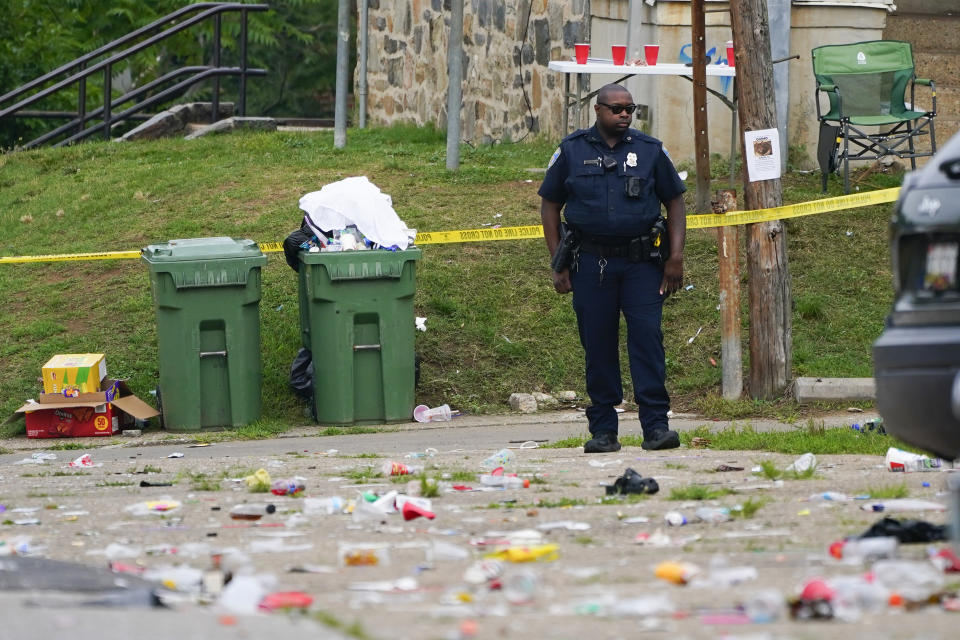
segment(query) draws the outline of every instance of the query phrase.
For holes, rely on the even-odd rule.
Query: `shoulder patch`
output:
[[[548,163],[547,167],[548,169],[553,166],[553,165],[560,156],[561,154],[561,148],[557,146],[557,148],[551,157]]]

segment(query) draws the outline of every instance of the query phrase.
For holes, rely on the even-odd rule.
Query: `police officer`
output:
[[[686,221],[683,193],[686,188],[659,141],[629,127],[636,107],[629,92],[620,85],[608,84],[598,91],[595,126],[566,136],[552,157],[538,194],[542,197],[541,215],[547,246],[553,256],[560,242],[559,227],[561,211],[579,244],[572,265],[553,272],[554,289],[561,294],[572,291],[580,339],[585,352],[586,387],[592,403],[586,412],[592,437],[585,445],[585,453],[619,451],[617,407],[624,400],[619,360],[619,325],[621,312],[626,320],[630,372],[644,438],[643,449],[665,449],[679,447],[679,435],[668,428],[669,397],[665,385],[665,361],[661,325],[663,300],[682,285]],[[666,232],[657,250],[669,248],[669,257],[664,261],[656,258],[656,251],[643,251],[650,241],[664,205],[667,212]]]

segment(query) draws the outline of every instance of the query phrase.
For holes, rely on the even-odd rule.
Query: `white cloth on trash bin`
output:
[[[393,209],[391,197],[384,193],[364,176],[356,176],[325,185],[322,189],[302,196],[299,202],[300,208],[306,212],[308,225],[318,234],[322,230],[338,230],[353,225],[368,239],[384,247],[395,246],[404,251],[410,243],[409,230]]]

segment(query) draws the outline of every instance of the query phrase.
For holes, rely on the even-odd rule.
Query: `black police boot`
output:
[[[605,432],[595,436],[586,442],[584,448],[584,453],[598,453],[615,452],[621,450],[621,445],[618,440],[616,434],[609,432]]]
[[[652,432],[649,436],[645,435],[641,447],[646,450],[653,450],[672,449],[680,446],[680,440],[677,432],[665,428]]]

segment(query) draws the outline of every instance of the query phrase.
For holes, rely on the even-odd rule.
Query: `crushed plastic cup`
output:
[[[727,64],[731,67],[735,67],[735,63],[734,46],[732,41],[727,41],[726,46]]]
[[[659,45],[655,44],[646,44],[644,47],[644,55],[645,61],[648,66],[655,66],[657,62],[659,50]]]
[[[575,50],[576,60],[577,64],[586,64],[588,60],[590,48],[590,45],[586,43],[575,43]]]
[[[412,501],[406,501],[402,507],[401,512],[405,521],[409,521],[418,518],[423,517],[431,520],[435,518],[434,512],[423,508]]]
[[[480,467],[485,470],[492,470],[501,467],[506,467],[512,465],[516,459],[516,455],[512,450],[504,448],[491,455],[480,463]]]
[[[768,588],[755,591],[748,596],[744,605],[744,612],[753,623],[767,623],[776,622],[786,614],[786,599],[780,591],[774,588]]]
[[[420,422],[443,421],[450,421],[452,418],[452,412],[448,404],[444,404],[432,409],[426,405],[418,405],[414,410],[413,415],[416,421]]]
[[[388,546],[381,544],[343,543],[338,546],[338,557],[340,566],[344,567],[367,566],[384,566],[390,564],[390,560]]]
[[[535,600],[539,584],[539,579],[536,573],[527,569],[509,573],[503,581],[503,594],[508,603],[512,605],[523,605],[532,604]]]
[[[69,467],[80,468],[90,468],[95,467],[102,466],[102,463],[94,463],[90,454],[84,454],[69,463]]]
[[[560,547],[556,544],[544,544],[542,545],[520,546],[514,546],[499,550],[485,556],[485,558],[517,563],[539,561],[546,561],[551,562],[557,559],[559,555],[558,551]]]
[[[807,452],[795,459],[786,469],[788,471],[792,471],[798,473],[803,473],[815,468],[817,465],[817,459],[813,453]]]
[[[139,502],[128,506],[124,510],[133,515],[140,516],[151,514],[160,515],[166,515],[178,510],[181,506],[180,502],[168,497],[164,497],[159,499],[149,501]]]
[[[382,521],[388,516],[388,512],[382,507],[375,506],[375,504],[364,500],[359,500],[354,506],[352,513],[352,519],[356,522],[378,522]]]

